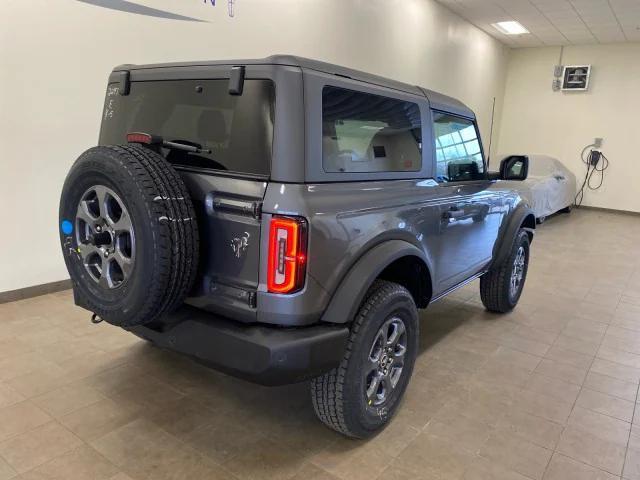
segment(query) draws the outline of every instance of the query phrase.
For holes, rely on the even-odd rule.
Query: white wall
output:
[[[273,53],[290,53],[341,64],[431,88],[460,98],[478,112],[482,132],[487,140],[493,96],[498,98],[497,115],[503,94],[508,51],[503,45],[431,0],[236,0],[236,18],[228,18],[226,1],[218,0],[216,8],[200,0],[135,0],[141,4],[207,20],[202,23],[145,17],[106,9],[73,0],[1,0],[0,5],[0,251],[0,292],[67,278],[58,243],[57,214],[60,189],[69,166],[80,153],[96,143],[107,75],[116,64],[267,56]]]
[[[583,205],[640,212],[640,151],[637,147],[640,135],[640,43],[564,47],[563,64],[568,65],[592,64],[593,68],[589,89],[586,93],[572,92],[565,93],[552,91],[553,68],[559,58],[560,48],[528,48],[511,50],[499,140],[499,150],[504,153],[528,152],[549,154],[562,160],[576,175],[581,183],[587,167],[580,161],[580,151],[597,137],[604,137],[602,150],[611,162],[606,172],[603,187],[596,191],[586,191]]]

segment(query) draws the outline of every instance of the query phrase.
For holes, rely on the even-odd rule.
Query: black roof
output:
[[[460,101],[456,99],[425,88],[412,85],[380,76],[333,64],[297,56],[279,54],[260,59],[235,59],[211,61],[201,61],[162,63],[142,65],[121,65],[115,68],[114,71],[172,67],[214,66],[219,65],[281,65],[292,66],[314,70],[329,74],[337,75],[421,96],[426,95],[433,108],[449,111],[453,113],[475,118],[473,111]]]

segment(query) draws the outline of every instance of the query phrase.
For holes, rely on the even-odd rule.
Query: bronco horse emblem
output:
[[[244,254],[248,247],[249,243],[248,243],[250,236],[249,232],[245,232],[241,237],[236,237],[231,240],[230,244],[236,258],[240,258]]]

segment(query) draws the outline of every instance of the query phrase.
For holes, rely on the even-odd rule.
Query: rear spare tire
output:
[[[97,146],[84,152],[73,165],[64,183],[60,205],[60,237],[64,259],[72,281],[76,303],[115,325],[126,327],[150,323],[181,304],[193,285],[198,265],[198,234],[195,213],[187,188],[178,174],[162,156],[143,146]]]

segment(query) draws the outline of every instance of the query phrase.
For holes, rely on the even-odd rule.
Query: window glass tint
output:
[[[272,151],[274,111],[274,86],[271,80],[246,80],[242,96],[228,95],[228,79],[215,80],[192,80],[133,82],[129,96],[120,96],[115,85],[110,85],[107,91],[100,140],[101,144],[125,144],[127,133],[140,132],[161,136],[164,140],[196,146],[208,152],[198,153],[163,149],[163,153],[169,161],[176,164],[251,174],[269,175]]]
[[[438,182],[476,180],[484,177],[484,165],[479,141],[475,127],[472,121],[434,111],[434,131],[437,166],[436,178]]]
[[[380,96],[328,86],[323,89],[323,167],[326,172],[388,172],[419,171],[421,167],[421,157],[422,141],[420,109],[417,104]]]

